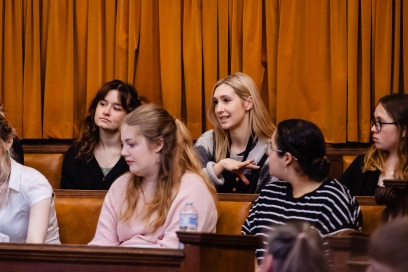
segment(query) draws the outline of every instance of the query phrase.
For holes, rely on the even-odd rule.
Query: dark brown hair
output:
[[[113,90],[117,90],[119,94],[119,100],[121,104],[123,109],[128,113],[132,111],[141,105],[136,89],[131,85],[124,82],[120,80],[114,80],[104,84],[97,93],[90,105],[88,110],[88,114],[82,123],[82,127],[80,133],[80,137],[78,140],[78,149],[79,147],[78,157],[89,161],[93,158],[93,151],[100,138],[99,132],[99,128],[94,121],[95,113],[98,103],[105,98],[109,91]]]
[[[287,152],[288,152],[297,159],[299,167],[295,167],[295,171],[300,174],[305,175],[311,180],[322,181],[326,179],[328,175],[330,167],[330,164],[326,157],[326,146],[323,134],[319,128],[314,123],[300,119],[289,119],[281,122],[277,125],[275,140],[276,140],[277,148],[282,151],[276,154],[281,157]]]

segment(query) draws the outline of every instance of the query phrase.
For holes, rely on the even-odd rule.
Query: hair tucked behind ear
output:
[[[267,254],[271,254],[273,259],[273,265],[269,271],[280,272],[300,272],[305,271],[324,272],[329,271],[328,261],[325,257],[321,238],[317,231],[311,227],[307,222],[292,222],[286,225],[277,226],[275,229],[271,231],[268,240]]]
[[[138,131],[149,143],[153,145],[162,141],[163,145],[159,153],[161,164],[156,185],[155,194],[152,201],[146,204],[146,209],[144,209],[144,219],[145,223],[150,223],[150,227],[155,231],[164,224],[167,214],[179,188],[182,176],[187,172],[193,173],[201,177],[216,202],[216,190],[202,171],[200,162],[193,148],[193,143],[192,138],[188,130],[180,120],[176,120],[163,108],[157,105],[151,104],[141,106],[126,116],[122,125],[134,126],[138,126]],[[134,175],[127,188],[125,203],[124,202],[125,211],[120,218],[125,221],[129,220],[135,209],[142,190],[143,178]],[[157,213],[157,218],[150,222],[150,215]]]
[[[278,154],[278,156],[283,156],[287,151],[295,157],[299,166],[294,169],[299,173],[305,175],[311,180],[322,181],[327,178],[330,168],[330,164],[326,156],[326,147],[323,134],[319,128],[314,123],[300,119],[288,119],[279,123],[277,127],[276,138],[276,143],[278,148],[284,152]]]

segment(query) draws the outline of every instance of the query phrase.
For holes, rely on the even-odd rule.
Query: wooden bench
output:
[[[361,211],[363,216],[362,231],[369,234],[373,233],[376,228],[377,228],[385,222],[386,222],[386,209],[387,209],[386,205],[379,205],[377,204],[374,196],[357,196],[356,199],[360,206]]]
[[[24,164],[37,170],[41,172],[47,179],[53,188],[54,189],[60,189],[60,184],[62,168],[62,164],[64,155],[61,153],[27,153],[23,156],[25,161]]]
[[[95,232],[101,208],[105,197],[106,191],[57,190],[54,191],[56,195],[55,202],[61,242],[65,244],[87,244],[93,239]],[[218,211],[217,234],[227,234],[240,235],[242,226],[247,217],[253,201],[255,201],[258,195],[254,194],[218,194],[219,199],[218,206]],[[374,197],[356,197],[363,214],[363,232],[371,233],[381,224],[386,221],[386,206],[377,204]]]
[[[93,191],[71,190],[60,190],[56,189],[54,192],[56,196],[55,201],[55,205],[59,227],[60,241],[65,244],[87,244],[93,239],[98,221],[101,208],[107,191]],[[219,194],[218,211],[217,234],[231,234],[240,235],[242,225],[247,217],[253,201],[256,199],[257,195],[243,194]]]
[[[331,257],[333,262],[333,266],[331,271],[336,272],[343,272],[347,271],[360,272],[365,272],[367,265],[367,253],[369,237],[367,234],[356,232],[348,232],[347,234],[343,234],[325,237],[324,240],[326,241],[331,253]]]
[[[25,165],[32,167],[43,173],[50,182],[54,189],[60,189],[60,185],[61,171],[63,156],[73,141],[71,140],[29,140],[25,139],[21,141],[25,155]],[[355,157],[365,152],[369,148],[368,144],[350,144],[327,144],[327,156],[331,162],[330,176],[334,178],[339,179],[348,166]]]

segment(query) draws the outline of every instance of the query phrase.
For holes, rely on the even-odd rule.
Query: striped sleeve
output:
[[[200,160],[202,167],[203,172],[206,174],[215,185],[220,185],[224,184],[224,177],[218,178],[215,174],[212,167],[216,162],[214,160],[214,141],[213,134],[214,136],[213,130],[209,130],[202,134],[199,138],[194,145],[194,148]]]

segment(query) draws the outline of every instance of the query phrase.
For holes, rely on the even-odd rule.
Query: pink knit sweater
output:
[[[215,232],[218,215],[215,204],[211,195],[201,178],[195,174],[187,173],[183,175],[179,191],[172,203],[163,226],[153,233],[147,228],[141,219],[140,214],[144,207],[142,198],[140,199],[133,217],[129,223],[118,220],[119,215],[126,192],[126,187],[131,177],[130,172],[120,177],[113,183],[106,196],[104,202],[99,219],[95,236],[89,245],[113,246],[155,247],[172,248],[177,248],[179,243],[176,233],[179,229],[179,220],[180,212],[187,201],[192,201],[194,206],[198,212],[198,232]]]

